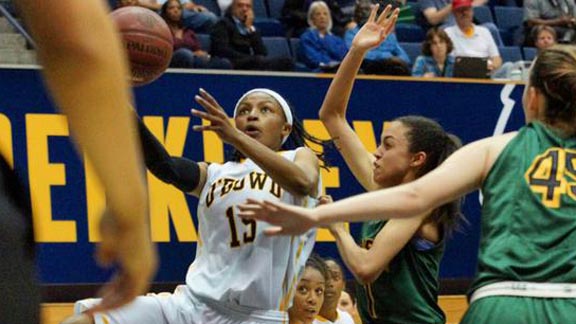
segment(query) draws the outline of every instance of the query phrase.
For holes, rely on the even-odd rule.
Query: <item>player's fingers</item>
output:
[[[205,112],[194,109],[191,109],[191,114],[195,116],[209,121],[213,123],[219,122],[223,119],[219,116],[218,116]]]
[[[283,235],[285,234],[282,227],[271,227],[264,230],[264,234],[268,236],[276,236]]]
[[[378,16],[377,23],[380,25],[382,25],[386,20],[391,10],[391,6],[390,4],[386,6],[382,13]],[[377,6],[379,6],[378,4]]]
[[[196,102],[206,109],[206,111],[212,114],[220,114],[223,112],[217,108],[214,104],[210,102],[198,95],[197,95],[194,97]]]
[[[201,95],[201,97],[209,103],[213,105],[214,108],[223,112],[224,112],[224,110],[213,96],[202,88],[199,91]]]
[[[400,9],[396,8],[389,19],[387,21],[387,25],[385,29],[385,34],[388,35],[391,33],[395,25],[398,18],[399,10]]]
[[[373,5],[369,16],[367,22],[371,22],[376,20],[376,16],[379,5]]]
[[[220,126],[210,125],[194,125],[193,128],[193,130],[198,132],[211,131],[217,132],[221,130],[221,128]]]

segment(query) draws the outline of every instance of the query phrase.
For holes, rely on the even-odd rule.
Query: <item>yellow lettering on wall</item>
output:
[[[339,172],[339,167],[329,167],[328,170],[321,168],[321,173],[323,188],[323,192],[326,192],[326,188],[336,188],[340,187]],[[330,138],[329,134],[320,120],[304,120],[303,125],[307,132],[320,139],[326,139]],[[334,237],[330,233],[328,229],[319,229],[317,233],[317,241],[321,241],[326,242],[331,241],[335,241]],[[323,148],[321,145],[310,143],[308,144],[316,151],[322,152]]]
[[[10,167],[14,168],[13,148],[12,137],[12,126],[10,121],[8,117],[3,114],[0,114],[0,153],[4,158]]]
[[[66,185],[65,166],[61,163],[49,163],[48,137],[52,136],[69,136],[67,119],[63,115],[40,114],[26,114],[26,126],[28,157],[28,165],[34,229],[37,242],[77,242],[76,227],[76,222],[71,220],[52,220],[51,186]]]
[[[380,136],[376,136],[373,127],[372,122],[368,121],[353,121],[352,124],[354,130],[368,152],[375,152],[378,145],[379,140]]]
[[[86,187],[88,234],[89,242],[99,242],[101,239],[99,227],[99,223],[106,206],[106,201],[103,187],[96,175],[96,173],[91,163],[88,159],[86,155],[84,155],[84,163]]]
[[[197,241],[197,234],[187,202],[184,193],[171,185],[164,184],[149,172],[147,174],[150,199],[151,236],[153,241],[160,242],[170,242],[170,227],[169,225],[171,217],[179,241],[184,242],[190,242]],[[190,119],[187,117],[173,117],[169,118],[166,136],[164,137],[163,117],[146,117],[142,119],[146,125],[165,147],[171,156],[182,156]]]
[[[215,132],[203,132],[204,154],[204,161],[214,163],[224,163],[224,145],[223,143]],[[210,121],[202,120],[202,125],[210,125]],[[234,119],[231,119],[231,122],[234,123]]]

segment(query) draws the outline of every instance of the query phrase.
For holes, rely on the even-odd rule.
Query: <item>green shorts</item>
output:
[[[543,298],[527,297],[505,296],[491,296],[477,300],[470,306],[460,324],[491,324],[495,323],[518,324],[535,324],[558,323],[576,323],[576,299],[572,298]]]

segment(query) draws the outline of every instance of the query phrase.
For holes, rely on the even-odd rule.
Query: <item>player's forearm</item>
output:
[[[51,91],[58,106],[67,114],[71,129],[79,146],[85,151],[92,162],[98,176],[109,195],[108,205],[114,212],[119,222],[131,223],[136,215],[141,216],[145,214],[147,203],[146,189],[144,183],[141,154],[137,146],[135,124],[128,106],[132,100],[127,79],[127,64],[121,48],[120,42],[107,15],[105,7],[98,1],[69,1],[61,0],[62,6],[49,6],[46,2],[24,1],[27,22],[39,45],[38,53],[48,87]],[[93,29],[99,29],[99,38],[85,38]],[[70,64],[70,62],[82,62],[82,64]],[[52,10],[56,7],[60,10]]]
[[[337,248],[342,259],[348,268],[359,282],[363,283],[370,282],[371,277],[370,272],[365,266],[367,263],[368,251],[365,249],[358,246],[350,234],[343,228],[338,228],[338,229],[330,231],[336,239]]]
[[[329,132],[330,132],[330,123],[335,122],[335,119],[345,119],[346,112],[353,86],[355,78],[365,55],[365,51],[358,50],[354,47],[352,47],[343,60],[328,90],[319,113],[319,117],[326,125]]]
[[[415,190],[411,189],[411,184],[407,184],[388,189],[380,190],[359,195],[341,200],[331,204],[319,206],[313,210],[318,223],[317,225],[325,225],[336,222],[343,222],[348,221],[355,222],[380,219],[402,218],[414,216],[421,214],[431,208],[423,202],[420,196]]]
[[[255,140],[242,133],[241,132],[240,137],[233,145],[243,154],[255,162],[267,174],[284,189],[295,195],[301,196],[305,196],[314,194],[316,190],[316,181],[293,162],[286,159],[277,152],[271,150],[267,147]]]

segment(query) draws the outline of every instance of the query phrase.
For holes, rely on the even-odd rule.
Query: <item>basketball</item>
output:
[[[131,78],[133,86],[139,86],[147,84],[157,79],[165,71],[169,64],[172,56],[173,48],[173,40],[171,32],[165,21],[157,14],[151,10],[142,7],[132,6],[126,6],[118,9],[112,12],[111,16],[122,38],[129,59],[131,72]]]

